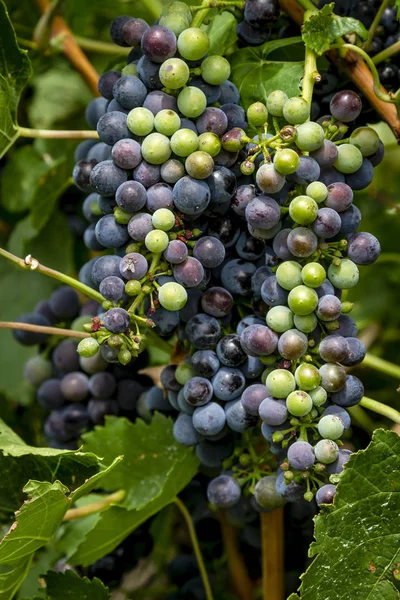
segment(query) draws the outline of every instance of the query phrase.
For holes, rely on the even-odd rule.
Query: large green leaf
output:
[[[66,485],[76,487],[95,474],[99,466],[99,458],[93,454],[75,451],[46,448],[36,448],[28,445],[0,419],[0,471],[2,475],[0,479],[0,518],[8,521],[12,515],[22,502],[22,489],[28,479],[46,480],[51,483],[58,479]],[[85,493],[89,493],[86,487]]]
[[[99,579],[95,578],[91,580],[86,577],[81,578],[74,570],[69,570],[64,573],[49,571],[45,577],[46,585],[46,600],[107,600],[111,597],[109,591]]]
[[[9,18],[6,6],[2,0],[0,0],[0,29],[1,33],[0,42],[0,158],[5,153],[18,137],[17,114],[17,109],[20,95],[26,83],[31,75],[31,66],[26,51],[21,50],[18,45],[14,29]]]
[[[206,30],[210,40],[210,44],[209,55],[224,55],[227,49],[235,44],[237,39],[236,30],[237,21],[231,12],[224,11],[220,14],[216,15],[205,29]]]
[[[321,55],[328,50],[333,42],[344,35],[355,32],[364,40],[367,38],[368,34],[363,24],[359,21],[351,17],[341,17],[333,13],[334,7],[334,2],[326,5],[317,13],[305,21],[302,30],[303,39],[306,46],[313,50],[319,55]]]
[[[103,481],[103,488],[110,491],[122,488],[127,492],[125,500],[120,505],[129,510],[139,510],[159,496],[163,491],[177,462],[181,461],[186,456],[190,457],[195,466],[198,459],[194,459],[192,449],[182,447],[174,438],[172,432],[172,421],[157,413],[148,425],[139,418],[134,424],[125,418],[107,417],[105,427],[96,427],[94,431],[87,433],[83,436],[83,450],[101,455],[105,464],[109,464],[117,455],[123,455],[124,459]]]
[[[258,47],[248,47],[235,52],[230,59],[232,68],[231,79],[240,91],[242,105],[246,108],[251,104],[258,101],[265,102],[269,93],[277,89],[281,89],[289,96],[295,96],[299,94],[301,80],[304,73],[304,64],[303,60],[304,48],[300,38],[289,38],[268,42]],[[301,59],[294,62],[284,57],[289,47],[295,47],[297,56]],[[279,60],[275,57],[279,50]]]
[[[310,556],[316,557],[302,579],[300,594],[301,600],[336,600],[343,598],[354,600],[399,600],[400,583],[397,577],[400,559],[400,438],[396,433],[377,429],[368,448],[351,456],[341,476],[333,507],[317,517],[315,523],[315,540],[310,549]]]
[[[30,207],[41,178],[44,173],[48,170],[48,166],[38,152],[30,145],[20,147],[9,157],[2,172],[2,175],[0,180],[1,204],[8,212],[15,213],[20,213],[25,211]]]
[[[170,473],[161,494],[155,498],[140,510],[128,510],[115,506],[99,514],[99,518],[93,526],[88,525],[86,535],[78,549],[68,561],[72,564],[81,564],[86,566],[110,552],[122,542],[125,538],[150,517],[156,514],[166,506],[172,502],[177,495],[189,482],[197,472],[198,462],[194,454],[190,454],[183,452]],[[83,533],[81,524],[81,534]]]

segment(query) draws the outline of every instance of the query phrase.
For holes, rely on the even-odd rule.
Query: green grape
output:
[[[155,229],[159,229],[163,231],[168,231],[175,226],[175,217],[174,213],[170,210],[165,208],[161,208],[156,210],[152,216],[152,224]]]
[[[333,285],[339,289],[349,289],[353,287],[358,283],[359,277],[359,270],[357,266],[354,262],[349,259],[341,259],[339,265],[331,264],[328,269],[328,278]]]
[[[229,61],[221,56],[217,55],[213,55],[208,57],[201,63],[201,70],[203,79],[208,83],[214,85],[219,85],[226,81],[229,78],[231,70]]]
[[[286,149],[278,150],[275,154],[273,159],[274,165],[277,171],[282,174],[287,175],[294,173],[297,169],[300,163],[300,156],[293,150],[288,148]]]
[[[378,149],[380,143],[380,139],[378,135],[375,130],[370,127],[359,127],[352,132],[350,136],[350,143],[358,148],[361,152],[363,156],[370,156],[375,153]]]
[[[78,345],[77,348],[78,353],[81,357],[88,358],[95,356],[99,350],[100,347],[97,341],[93,337],[89,337],[81,340]]]
[[[130,131],[134,134],[140,136],[145,136],[149,134],[153,130],[154,124],[154,117],[153,113],[149,110],[143,107],[138,107],[133,109],[128,113],[127,118],[127,125]]]
[[[177,382],[181,385],[185,385],[190,379],[196,375],[196,374],[193,369],[192,366],[186,363],[180,363],[177,368],[175,372],[175,378]]]
[[[283,107],[288,99],[286,93],[280,90],[275,90],[268,95],[266,102],[268,112],[273,116],[279,117],[283,117]]]
[[[268,113],[267,108],[262,102],[257,102],[250,105],[247,110],[247,117],[249,124],[255,127],[261,127],[267,122],[268,118]]]
[[[290,414],[296,417],[304,417],[311,411],[313,407],[313,403],[311,398],[307,392],[299,390],[297,390],[290,393],[286,399],[286,405],[288,410]]]
[[[289,371],[285,369],[273,369],[266,378],[265,384],[269,393],[275,398],[285,398],[294,391],[296,386],[295,381],[293,374]]]
[[[313,404],[315,407],[319,407],[325,404],[325,403],[327,399],[327,391],[321,386],[317,386],[317,387],[310,391],[309,392],[310,397],[312,398]]]
[[[210,41],[206,32],[198,28],[188,28],[179,35],[177,44],[179,52],[183,58],[192,61],[197,61],[206,55],[210,46]]]
[[[137,76],[137,67],[135,63],[128,63],[121,71],[121,75],[124,76],[130,75],[133,76]]]
[[[297,127],[297,132],[296,143],[297,147],[303,151],[313,152],[318,149],[323,145],[324,141],[324,130],[318,123],[310,121],[302,124]]]
[[[159,72],[159,76],[162,83],[166,88],[173,89],[178,89],[184,86],[189,79],[190,73],[188,65],[182,60],[178,58],[170,58],[161,64]]]
[[[301,272],[301,265],[294,261],[285,261],[279,265],[275,274],[278,283],[283,289],[287,290],[291,290],[302,283]]]
[[[204,132],[199,136],[198,141],[198,149],[204,152],[207,152],[210,156],[215,157],[220,152],[222,147],[221,142],[219,138],[215,133],[209,132]]]
[[[192,14],[190,9],[188,5],[183,2],[177,0],[175,1],[169,2],[162,7],[161,17],[163,17],[171,14],[176,15],[174,14],[179,14],[183,16],[188,23],[188,28],[192,20]]]
[[[279,333],[282,333],[292,328],[293,326],[293,313],[288,307],[284,306],[273,306],[268,312],[266,318],[267,325],[273,330]]]
[[[338,145],[338,155],[334,164],[335,168],[342,173],[346,174],[350,174],[355,172],[362,166],[363,156],[360,150],[355,146],[351,144],[347,144]]]
[[[334,462],[337,458],[339,454],[339,449],[337,445],[333,440],[323,439],[318,442],[314,448],[314,452],[318,462],[325,464],[330,464]]]
[[[321,436],[326,439],[333,440],[337,440],[343,435],[344,431],[344,425],[342,420],[336,415],[326,415],[321,418],[318,424],[318,431]]]
[[[286,500],[281,496],[280,496],[276,490],[276,476],[272,475],[268,475],[260,479],[255,486],[254,491],[254,496],[258,505],[268,512],[282,507],[286,504]]]
[[[313,364],[303,363],[298,366],[295,372],[295,379],[297,384],[300,389],[308,392],[313,390],[318,387],[321,380],[321,377],[318,370]]]
[[[166,309],[172,311],[180,310],[185,306],[187,299],[187,293],[184,287],[178,283],[172,282],[168,282],[159,288],[158,293],[158,298],[161,305]]]
[[[312,198],[319,204],[325,201],[328,195],[328,189],[324,183],[315,181],[310,183],[307,187],[306,191],[306,195]]]
[[[171,14],[162,15],[159,20],[159,25],[166,27],[172,30],[177,37],[190,25],[191,20],[188,21],[187,17],[183,14],[177,13],[169,13]]]
[[[318,296],[316,292],[312,289],[304,285],[299,285],[293,289],[289,293],[288,300],[288,304],[290,308],[295,314],[302,315],[308,315],[312,313],[316,308],[318,304]]]
[[[316,219],[318,212],[318,206],[316,202],[310,196],[302,195],[298,196],[291,201],[289,207],[289,214],[292,219],[297,223],[301,225],[306,225],[312,223]]]
[[[127,225],[133,215],[133,213],[129,213],[117,206],[117,207],[114,208],[114,217],[116,222],[123,225]]]
[[[125,287],[125,292],[130,296],[136,296],[141,293],[142,289],[140,282],[137,280],[130,280],[126,282]]]
[[[299,97],[293,97],[288,99],[285,103],[283,107],[283,116],[288,123],[292,125],[300,124],[305,122],[309,118],[310,114],[310,106],[303,98]]]
[[[294,324],[296,328],[300,331],[304,333],[311,333],[316,327],[318,323],[317,316],[313,313],[307,315],[294,315]]]
[[[326,278],[326,272],[323,266],[319,263],[315,262],[311,262],[304,266],[301,272],[302,279],[304,284],[308,286],[313,288],[317,288],[322,285]]]
[[[214,167],[214,162],[212,157],[208,153],[200,151],[195,151],[189,156],[187,158],[185,162],[185,168],[188,174],[192,177],[196,179],[205,179],[210,176],[213,171]]]
[[[177,156],[183,157],[187,157],[192,153],[197,150],[199,143],[199,138],[196,133],[189,129],[185,128],[179,130],[173,134],[170,142],[172,150]]]
[[[196,118],[201,115],[204,111],[207,105],[207,100],[205,95],[200,89],[193,86],[188,86],[181,91],[177,99],[178,108],[183,115],[189,118]]]
[[[222,145],[223,149],[229,152],[238,152],[244,147],[245,143],[244,139],[246,135],[245,131],[241,128],[235,127],[223,135],[222,140]]]
[[[166,232],[157,229],[151,231],[146,235],[145,239],[145,243],[146,247],[149,251],[157,254],[163,252],[167,247],[169,242],[169,238]]]
[[[154,125],[157,131],[162,134],[166,136],[172,136],[175,132],[179,130],[181,123],[179,115],[174,111],[170,109],[163,109],[157,113],[154,119]]]
[[[151,164],[161,164],[168,160],[171,155],[171,148],[169,139],[165,136],[159,133],[152,133],[143,140],[141,149],[144,160]]]

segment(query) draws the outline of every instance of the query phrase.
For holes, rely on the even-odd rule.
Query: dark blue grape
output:
[[[65,398],[61,390],[60,379],[46,379],[40,386],[37,392],[37,399],[40,405],[44,408],[49,410],[53,410],[61,408],[65,403]]]
[[[198,88],[202,90],[205,95],[207,99],[207,104],[213,104],[219,101],[221,94],[221,89],[219,85],[213,85],[206,83],[200,76],[196,76],[191,80],[190,85]]]
[[[125,332],[129,328],[130,322],[130,318],[129,313],[125,310],[121,308],[114,308],[107,311],[104,317],[104,325],[108,331],[112,333],[117,334]]]
[[[322,169],[333,167],[337,157],[338,153],[338,149],[336,145],[332,141],[328,140],[324,140],[323,145],[319,149],[315,151],[310,153],[310,156],[316,160]]]
[[[348,315],[340,315],[338,319],[339,328],[329,333],[332,335],[338,335],[342,336],[346,338],[351,337],[356,337],[358,330],[357,326],[353,318]]]
[[[234,478],[228,475],[220,475],[220,476],[210,481],[207,488],[207,497],[210,503],[220,508],[229,508],[239,502],[241,495],[241,488]]]
[[[92,375],[89,381],[89,390],[91,395],[96,398],[105,399],[112,397],[116,389],[117,383],[115,377],[111,373],[107,372],[99,372]]]
[[[292,481],[287,485],[286,483],[283,472],[280,472],[277,477],[276,484],[276,490],[286,501],[291,502],[296,502],[302,498],[306,490],[305,484],[301,483],[301,484]]]
[[[85,245],[89,250],[96,251],[100,251],[104,249],[104,246],[98,242],[95,233],[95,224],[93,223],[87,227],[83,233],[83,241]]]
[[[96,166],[97,162],[95,159],[85,160],[81,160],[75,164],[72,174],[72,177],[75,184],[81,191],[88,192],[92,192],[93,190],[90,177],[93,169]]]
[[[217,345],[216,351],[219,359],[222,364],[229,367],[238,367],[246,360],[247,356],[243,350],[240,343],[240,338],[235,334],[231,334],[221,338]]]
[[[128,138],[120,140],[113,146],[111,154],[114,163],[119,167],[126,170],[133,169],[141,162],[141,147],[137,141]]]
[[[222,367],[212,379],[212,384],[214,391],[214,395],[220,400],[225,402],[233,400],[239,397],[243,391],[246,383],[243,374],[239,369],[235,368]]]
[[[349,429],[351,425],[351,418],[349,413],[345,409],[341,407],[336,405],[332,405],[327,407],[321,415],[321,417],[328,415],[333,415],[339,417],[343,423],[345,431]]]
[[[88,153],[91,148],[98,143],[96,140],[87,139],[89,140],[85,140],[79,144],[78,145],[75,150],[74,154],[74,158],[75,162],[80,162],[78,161],[84,160],[88,158]]]
[[[337,459],[332,463],[326,466],[327,473],[330,475],[334,474],[338,474],[342,472],[345,464],[349,459],[352,452],[347,449],[339,449],[339,454]]]
[[[223,261],[225,257],[225,248],[219,239],[211,236],[204,236],[197,241],[193,249],[193,256],[200,261],[203,266],[207,268],[213,268],[219,266]]]
[[[90,182],[93,189],[101,195],[106,197],[114,195],[121,184],[127,181],[127,172],[115,165],[111,159],[106,161],[103,161],[95,165],[90,174]]]
[[[61,286],[54,291],[50,297],[49,302],[49,307],[52,312],[57,318],[58,320],[71,319],[78,314],[80,304],[78,295],[76,291],[68,286]]]
[[[98,258],[94,261],[92,268],[91,275],[92,279],[96,286],[99,286],[103,279],[109,276],[120,276],[120,272],[119,267],[121,261],[120,257],[113,255],[106,255]]]
[[[265,366],[258,357],[248,357],[246,361],[239,367],[246,379],[256,379],[260,377],[265,368]]]
[[[270,267],[266,266],[263,266],[258,268],[252,277],[251,285],[253,294],[254,294],[254,299],[261,300],[261,292],[262,286],[267,278],[272,275],[272,271]],[[257,242],[261,242],[258,239]],[[264,246],[264,252],[265,250],[265,244]]]
[[[312,446],[308,442],[302,441],[297,441],[289,447],[287,456],[290,466],[295,469],[303,471],[309,469],[313,466],[315,461],[315,457]]]
[[[241,233],[241,229],[239,224],[234,218],[229,215],[220,218],[211,220],[209,227],[208,234],[218,238],[222,242],[226,249],[234,246]]]
[[[236,104],[231,103],[221,104],[220,109],[226,114],[228,122],[226,128],[228,131],[236,127],[246,130],[247,126],[246,117],[244,109],[240,106]]]
[[[339,214],[341,221],[341,228],[338,235],[342,236],[346,234],[355,232],[358,228],[361,222],[361,213],[358,207],[353,204],[347,209]]]
[[[328,239],[335,236],[339,232],[341,228],[342,223],[338,212],[337,212],[331,208],[325,207],[319,209],[315,220],[312,224],[312,229],[315,234],[320,237],[324,239]]]
[[[332,184],[339,183],[345,183],[345,178],[344,174],[340,173],[335,167],[322,168],[318,180],[328,186]]]
[[[107,71],[103,73],[100,77],[98,81],[98,89],[100,93],[105,99],[109,100],[113,100],[113,89],[116,82],[120,79],[121,75],[120,71],[114,70],[110,70],[112,71]]]
[[[97,124],[97,131],[102,142],[112,146],[113,145],[120,140],[126,138],[131,138],[132,135],[127,126],[127,116],[125,113],[118,111],[111,111],[103,115],[99,120]]]
[[[163,256],[168,262],[175,265],[183,262],[187,259],[188,255],[188,250],[186,244],[179,240],[173,240],[169,242],[167,249],[164,252]]]
[[[138,213],[131,218],[127,226],[127,230],[130,237],[131,237],[136,241],[144,241],[148,233],[153,230],[152,220],[150,215],[146,213]]]
[[[255,264],[239,259],[234,259],[227,262],[224,266],[221,273],[221,280],[224,287],[234,296],[247,296],[251,294],[251,279],[256,270]]]
[[[147,161],[143,161],[134,169],[133,176],[134,180],[142,184],[146,189],[156,184],[160,179],[160,165],[152,165],[146,162]]]
[[[74,402],[79,402],[85,399],[89,392],[89,380],[86,374],[78,371],[66,374],[62,379],[60,384],[60,388],[63,395],[67,400]]]
[[[352,233],[348,239],[348,248],[347,250],[348,256],[355,264],[364,266],[372,264],[378,259],[380,252],[380,244],[376,237],[367,232]]]
[[[220,367],[220,363],[217,355],[214,351],[210,350],[199,350],[193,354],[191,360],[191,364],[196,374],[202,377],[209,378],[216,374]]]
[[[229,428],[234,431],[238,433],[243,433],[256,425],[258,421],[258,417],[250,415],[244,408],[242,404],[240,398],[232,401],[227,402],[225,406],[226,421]]]
[[[114,208],[117,206],[114,197],[105,197],[98,195],[98,204],[100,212],[104,215],[109,214],[113,214],[114,212]]]
[[[245,329],[251,325],[257,324],[261,325],[265,325],[265,321],[255,316],[249,315],[251,316],[244,317],[238,324],[236,330],[237,335],[241,335]]]
[[[366,158],[364,158],[361,166],[358,170],[351,174],[347,175],[345,179],[347,184],[354,190],[362,190],[369,186],[373,179],[374,175],[374,168],[371,162]]]
[[[299,165],[296,171],[292,174],[288,176],[288,180],[293,183],[296,183],[302,185],[307,185],[312,182],[318,180],[320,176],[320,167],[317,161],[309,156],[301,156]]]
[[[331,396],[331,401],[337,405],[345,408],[353,406],[359,403],[362,398],[364,394],[364,388],[362,382],[356,377],[352,375],[347,375],[346,380],[345,386],[338,392],[333,393]]]
[[[224,409],[216,402],[209,402],[204,406],[197,407],[192,416],[194,428],[202,435],[207,436],[214,436],[220,433],[225,427],[226,418]]]
[[[268,425],[274,427],[279,426],[285,423],[288,416],[288,412],[285,400],[277,400],[270,397],[266,397],[261,403],[259,407],[259,415],[263,421]]]
[[[270,26],[272,21],[277,20],[280,14],[280,6],[278,0],[247,0],[245,5],[244,18],[248,23],[257,29],[262,29],[267,26]]]
[[[197,349],[204,350],[213,348],[217,343],[221,334],[221,329],[217,320],[209,315],[203,314],[197,314],[188,321],[185,330],[186,334],[190,343]]]
[[[153,321],[155,325],[154,331],[159,335],[164,336],[168,336],[175,330],[179,323],[179,311],[170,311],[161,307],[156,310],[157,311],[149,316]]]
[[[380,140],[378,149],[375,154],[372,155],[368,157],[368,159],[373,166],[374,167],[375,167],[380,164],[384,156],[384,145],[382,141],[381,142]]]
[[[111,159],[111,147],[103,142],[98,142],[89,150],[88,155],[88,160],[95,160],[99,163],[103,161]]]
[[[211,197],[211,202],[219,204],[222,204],[230,201],[236,189],[236,177],[230,170],[222,166],[216,166],[212,174],[205,180],[210,190]]]
[[[86,220],[92,223],[98,220],[99,216],[97,212],[98,208],[98,200],[99,196],[95,193],[90,193],[85,199],[82,205],[82,211],[84,216]]]
[[[167,208],[172,211],[174,206],[173,201],[172,188],[165,183],[157,183],[148,188],[147,193],[147,206],[148,210],[152,213],[161,208]]]
[[[56,347],[53,352],[52,357],[52,361],[55,367],[59,372],[63,373],[67,373],[79,370],[79,356],[77,352],[77,344],[74,340],[70,340],[66,339],[61,341]]]
[[[146,205],[147,199],[147,195],[145,187],[139,182],[130,180],[124,182],[117,188],[115,196],[116,202],[121,209],[129,213],[134,213],[142,209]]]
[[[237,24],[236,28],[236,32],[240,42],[242,42],[241,46],[245,45],[248,46],[258,46],[264,43],[270,39],[270,34],[268,30],[264,31],[261,31],[251,26],[248,22],[244,20]]]
[[[255,416],[259,416],[259,410],[260,406],[264,400],[268,397],[268,392],[266,386],[261,384],[254,384],[247,387],[243,393],[241,397],[241,402],[243,407],[248,414]]]
[[[278,341],[278,337],[276,333],[264,325],[253,324],[255,325],[249,325],[242,333],[240,337],[241,345],[246,353],[251,356],[264,356],[272,354],[276,349]]]
[[[96,425],[104,425],[105,416],[110,415],[119,415],[119,410],[118,403],[112,399],[93,399],[88,402],[87,408],[89,419]]]
[[[147,90],[144,84],[137,76],[128,75],[119,78],[114,85],[113,92],[114,99],[124,108],[129,110],[143,105],[143,103],[147,95]]]
[[[190,405],[195,406],[202,406],[206,404],[211,400],[213,393],[213,388],[211,384],[207,379],[203,377],[195,376],[188,380],[184,386],[183,390],[183,394],[185,399]]]
[[[183,213],[191,216],[200,215],[207,207],[210,201],[210,189],[206,182],[194,179],[186,175],[177,181],[173,188],[173,199],[175,207]]]
[[[232,208],[235,213],[243,218],[245,216],[245,212],[248,205],[255,197],[255,186],[252,184],[247,184],[245,185],[241,185],[237,187],[236,192],[232,200]]]
[[[221,467],[224,460],[230,456],[233,450],[233,445],[231,440],[224,439],[214,442],[205,440],[196,446],[196,454],[203,465],[212,468]]]
[[[340,362],[346,366],[355,366],[359,364],[364,360],[366,353],[366,349],[364,343],[356,337],[347,337],[346,339],[348,347],[348,352],[347,357]]]
[[[123,15],[116,18],[111,22],[110,27],[110,36],[112,41],[117,45],[125,47],[130,45],[125,41],[123,33],[124,26],[132,19],[132,17]]]
[[[126,227],[116,222],[113,215],[104,215],[96,224],[95,231],[98,242],[106,248],[118,248],[124,244],[129,240],[129,234]]]
[[[122,299],[124,293],[125,287],[124,281],[120,277],[111,276],[104,279],[100,284],[99,290],[103,297],[108,300],[115,302],[117,302]]]
[[[240,104],[240,96],[239,92],[237,88],[231,81],[227,80],[227,81],[223,82],[220,87],[221,91],[221,95],[219,99],[221,105],[228,104]]]
[[[174,266],[173,271],[173,275],[176,281],[181,284],[185,287],[189,288],[196,287],[200,285],[203,279],[205,274],[204,269],[202,265],[198,259],[193,257],[188,257],[185,261],[181,263]]]
[[[176,420],[173,427],[173,434],[176,440],[180,443],[185,446],[192,446],[198,444],[203,438],[196,430],[193,425],[193,420],[191,416],[183,413],[181,413]]]
[[[181,321],[186,324],[192,317],[196,315],[201,311],[200,306],[200,302],[203,294],[200,290],[192,288],[187,290],[188,299],[185,305],[179,312]]]

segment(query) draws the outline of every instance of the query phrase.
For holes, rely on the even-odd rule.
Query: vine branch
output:
[[[54,327],[46,326],[35,325],[27,323],[17,322],[4,321],[0,321],[0,329],[9,329],[18,330],[29,331],[51,335],[55,335],[59,336],[83,339],[84,338],[91,337],[89,333],[82,332],[66,329]]]
[[[351,50],[347,51],[342,58],[336,50],[332,50],[327,53],[332,61],[341,69],[342,69],[358,88],[365,96],[372,106],[388,124],[392,129],[397,140],[400,140],[400,119],[395,105],[383,101],[375,95],[374,84],[372,75],[364,60]],[[315,11],[316,7],[308,0],[279,0],[282,10],[286,12],[292,19],[300,25],[302,25],[304,20],[304,12],[309,9]],[[387,93],[385,89],[381,87],[382,93]]]
[[[96,130],[51,130],[27,128],[23,127],[19,127],[18,132],[21,137],[33,138],[50,139],[99,139],[99,136]]]
[[[191,515],[182,501],[177,496],[174,501],[181,513],[187,525],[194,552],[198,565],[206,596],[206,600],[213,600],[213,596],[208,576],[202,555],[199,543]]]
[[[252,600],[253,597],[252,584],[242,557],[238,550],[236,530],[227,520],[225,512],[221,510],[219,513],[219,518],[224,546],[228,564],[229,573],[232,580],[235,591],[241,600]]]
[[[376,32],[376,30],[379,25],[382,16],[384,11],[389,4],[390,0],[382,0],[380,7],[376,14],[372,23],[369,29],[368,37],[364,45],[364,49],[368,52],[371,46],[372,40]]]
[[[268,513],[260,513],[261,526],[262,548],[262,574],[263,600],[283,600],[284,596],[284,565],[283,542],[284,531],[283,530],[283,509],[281,508]]]
[[[102,304],[105,300],[100,293],[72,277],[43,265],[36,259],[29,255],[22,259],[16,256],[4,249],[0,247],[0,256],[2,256],[25,270],[36,271],[68,285],[74,288],[90,298]]]
[[[363,407],[383,416],[387,417],[397,424],[400,424],[400,412],[390,406],[384,404],[375,400],[364,396],[361,400],[359,404]]]
[[[126,495],[125,490],[119,490],[111,494],[106,497],[102,500],[77,508],[70,509],[65,513],[63,521],[69,521],[79,519],[95,513],[100,512],[108,508],[113,504],[118,504],[123,501]]]
[[[369,353],[367,353],[363,361],[361,366],[370,368],[378,371],[395,378],[400,380],[400,366],[397,365],[386,360]]]
[[[97,87],[99,76],[96,70],[86,56],[79,47],[75,40],[71,31],[61,16],[55,15],[51,22],[50,35],[50,39],[58,36],[63,35],[62,48],[65,55],[72,64],[81,74],[90,89],[95,96],[100,95]],[[49,0],[35,0],[38,7],[43,15],[51,9],[51,4]],[[154,3],[160,0],[153,0]]]

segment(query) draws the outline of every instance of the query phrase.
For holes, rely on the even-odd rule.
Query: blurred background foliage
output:
[[[20,139],[0,162],[0,244],[19,256],[31,254],[47,265],[70,274],[77,274],[81,265],[90,257],[81,240],[84,224],[80,207],[84,196],[72,186],[71,174],[74,161],[73,156],[77,141]],[[396,364],[400,358],[400,202],[400,150],[387,126],[378,123],[377,128],[386,146],[386,158],[375,171],[375,180],[366,191],[356,193],[356,203],[364,214],[361,229],[371,232],[380,239],[383,255],[374,266],[362,268],[360,283],[349,295],[362,336],[370,351]],[[61,51],[58,39],[42,50],[31,40],[40,15],[37,3],[26,0],[8,0],[6,4],[21,47],[28,50],[34,73],[24,92],[19,109],[19,125],[28,127],[52,129],[86,129],[84,110],[92,95],[86,84]],[[0,405],[0,414],[11,425],[24,419],[27,427],[34,428],[34,408],[28,409],[33,394],[23,381],[23,364],[36,350],[17,345],[9,331],[2,330],[0,334],[0,393],[3,399]],[[74,35],[98,42],[109,42],[108,28],[111,20],[122,14],[132,14],[152,22],[151,1],[98,0],[94,3],[77,0],[66,0],[60,3],[60,11]],[[40,299],[47,297],[54,286],[54,282],[38,274],[22,272],[1,260],[1,320],[15,320],[21,313],[30,311]],[[400,409],[399,397],[396,391],[399,381],[363,366],[361,375],[365,385],[367,395]],[[99,73],[125,61],[125,54],[119,54],[121,50],[114,46],[109,53],[83,50]]]

